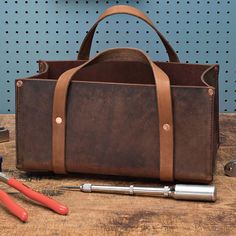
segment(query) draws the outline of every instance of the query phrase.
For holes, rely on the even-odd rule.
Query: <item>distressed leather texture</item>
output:
[[[159,179],[161,175],[160,170],[160,125],[156,85],[150,65],[139,60],[122,60],[118,59],[100,61],[83,68],[74,74],[68,88],[66,100],[66,123],[64,159],[66,173],[78,173],[112,175]],[[177,62],[154,62],[169,77],[172,101],[173,127],[173,171],[174,181],[202,183],[208,183],[212,181],[219,139],[218,80],[218,65],[185,64]],[[52,149],[53,117],[53,102],[57,82],[61,75],[68,70],[82,65],[87,59],[73,61],[39,61],[40,73],[32,77],[17,80],[16,85],[19,80],[23,82],[22,86],[16,86],[16,122],[17,168],[26,171],[49,172],[53,171]],[[88,46],[85,54],[89,55]]]
[[[53,111],[52,122],[53,126],[52,135],[53,140],[52,147],[53,171],[56,173],[66,173],[65,162],[65,149],[66,119],[67,97],[70,83],[74,76],[84,68],[92,64],[108,61],[126,61],[124,62],[135,61],[149,64],[152,71],[154,81],[155,81],[159,124],[159,131],[160,135],[159,139],[160,161],[160,179],[164,181],[173,181],[173,124],[172,103],[169,77],[156,64],[151,61],[151,59],[140,50],[127,48],[117,48],[115,49],[110,49],[99,54],[95,57],[80,66],[71,69],[62,74],[58,80],[55,88],[53,106]],[[57,119],[60,119],[60,124],[58,124]]]

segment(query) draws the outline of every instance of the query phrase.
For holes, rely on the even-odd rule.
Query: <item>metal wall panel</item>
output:
[[[1,0],[0,11],[0,27],[1,31],[0,38],[0,113],[15,113],[15,99],[14,82],[16,78],[28,76],[36,73],[37,69],[36,61],[40,59],[75,59],[81,42],[87,31],[95,21],[101,12],[108,7],[117,4],[126,4],[137,7],[146,13],[171,43],[178,53],[180,58],[183,62],[200,63],[220,63],[220,112],[236,112],[236,11],[236,1],[231,0],[209,1],[204,0],[158,1],[127,1],[123,0],[117,1],[94,0],[46,1],[15,1],[11,0],[5,1]],[[103,49],[113,47],[137,47],[143,49],[155,60],[168,60],[163,48],[154,32],[147,25],[134,17],[122,15],[111,17],[100,24],[93,45],[92,55]]]

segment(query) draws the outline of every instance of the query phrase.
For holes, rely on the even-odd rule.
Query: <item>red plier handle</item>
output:
[[[67,207],[48,197],[40,193],[33,190],[32,189],[13,178],[8,178],[5,174],[1,173],[0,174],[0,180],[4,182],[10,186],[16,189],[22,193],[29,198],[52,210],[57,213],[61,215],[65,215],[68,214],[68,209]],[[0,200],[8,209],[11,212],[21,220],[24,222],[27,221],[28,216],[27,212],[12,200],[4,191],[0,190]]]
[[[28,214],[27,213],[24,209],[14,202],[12,198],[6,193],[2,190],[0,190],[0,200],[7,209],[13,214],[18,217],[21,221],[26,222],[28,218]]]
[[[44,206],[48,208],[61,215],[65,215],[68,214],[68,208],[65,206],[64,206],[56,201],[40,193],[33,190],[27,186],[16,180],[17,179],[10,178],[7,182],[8,185],[16,189],[22,193],[29,198],[40,203]]]

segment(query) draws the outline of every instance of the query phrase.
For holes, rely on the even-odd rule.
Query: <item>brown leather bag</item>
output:
[[[105,11],[91,29],[85,38],[76,61],[39,61],[40,73],[33,77],[16,80],[16,87],[17,169],[28,171],[52,171],[56,173],[83,173],[113,175],[152,178],[157,178],[163,181],[175,181],[207,183],[212,181],[217,149],[219,142],[218,94],[218,65],[183,64],[179,62],[178,56],[165,38],[153,25],[151,21],[141,12],[133,7],[125,6],[113,6]],[[150,25],[160,37],[168,53],[170,62],[153,62],[141,50],[124,48],[111,49],[101,53],[89,61],[89,54],[94,33],[99,22],[112,14],[130,14],[140,18]]]

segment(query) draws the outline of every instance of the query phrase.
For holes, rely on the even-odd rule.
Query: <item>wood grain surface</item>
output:
[[[29,215],[29,219],[27,223],[22,223],[8,212],[1,204],[0,207],[0,220],[1,224],[0,235],[104,235],[218,235],[236,235],[236,178],[231,178],[224,175],[223,166],[229,161],[236,158],[236,114],[221,114],[220,118],[221,134],[221,145],[218,153],[218,157],[216,175],[214,181],[218,191],[218,198],[216,203],[206,203],[182,201],[150,197],[136,197],[120,195],[98,194],[94,193],[88,194],[75,191],[62,191],[58,188],[63,185],[79,185],[86,182],[98,184],[130,185],[131,184],[149,186],[157,186],[159,183],[140,181],[122,178],[116,179],[105,177],[73,175],[65,177],[53,175],[29,174],[16,170],[15,165],[15,115],[0,115],[0,125],[7,127],[10,131],[10,136],[12,141],[0,144],[0,155],[4,156],[3,171],[42,193],[52,197],[68,206],[70,211],[68,216],[62,216],[55,214],[51,211],[29,200],[13,189],[0,182],[0,188],[9,193],[11,197],[27,210]]]

